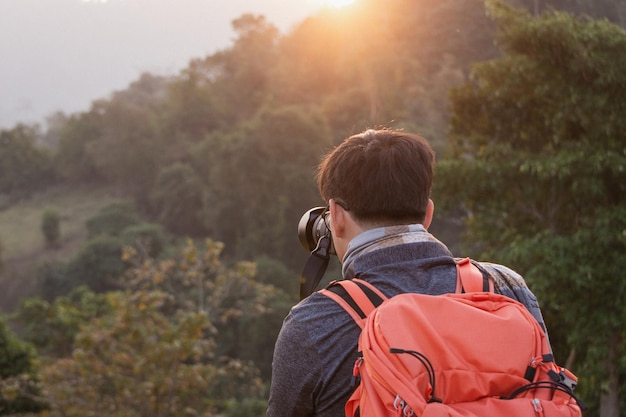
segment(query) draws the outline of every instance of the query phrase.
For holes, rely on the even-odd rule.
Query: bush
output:
[[[40,395],[33,373],[33,362],[36,355],[33,346],[18,339],[9,328],[5,320],[0,320],[0,389],[0,415],[10,415],[40,411],[45,408],[44,404],[32,398]]]
[[[95,292],[105,292],[119,289],[120,288],[118,279],[123,272],[125,268],[121,258],[121,249],[123,245],[121,239],[117,237],[101,235],[90,240],[87,243],[74,259],[72,259],[68,265],[67,272],[68,281],[72,288],[85,284]]]
[[[299,292],[299,287],[300,283],[298,275],[292,271],[281,261],[270,257],[266,255],[262,255],[254,259],[257,266],[257,273],[256,278],[260,283],[272,285],[285,291],[286,293],[295,297]]]
[[[199,177],[192,167],[186,164],[178,163],[166,168],[158,175],[152,195],[152,200],[159,214],[159,221],[172,233],[179,236],[201,237],[206,235],[207,231],[205,226],[204,211],[204,199],[205,189]]]
[[[46,261],[38,267],[36,274],[36,280],[39,294],[45,300],[50,301],[59,296],[67,294],[73,288],[67,277],[67,267],[65,263],[58,261]]]
[[[43,212],[41,227],[47,246],[51,248],[58,248],[60,244],[60,221],[61,219],[59,214],[56,210],[48,209]]]
[[[143,223],[137,225],[131,226],[123,230],[120,237],[123,242],[128,245],[132,245],[144,251],[146,255],[152,258],[157,258],[166,248],[168,244],[168,239],[165,231],[163,227],[157,224]]]
[[[125,228],[136,225],[140,223],[139,217],[135,208],[131,203],[125,202],[119,202],[108,205],[101,210],[94,216],[86,221],[89,239],[100,235],[119,236]]]
[[[111,313],[111,306],[108,302],[106,294],[96,294],[83,285],[74,289],[64,296],[60,296],[49,302],[39,298],[28,298],[22,301],[16,312],[12,313],[12,323],[17,330],[19,337],[35,346],[41,356],[58,358],[66,358],[71,356],[74,349],[74,343],[75,337],[82,328],[95,318],[104,316]]]

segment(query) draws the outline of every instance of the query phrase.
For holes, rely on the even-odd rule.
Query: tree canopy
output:
[[[0,130],[0,207],[1,207],[40,190],[53,183],[55,172],[50,151],[37,145],[37,139],[40,133],[36,127],[19,124],[12,129],[8,130]],[[6,200],[6,204],[1,202]]]
[[[508,261],[523,272],[539,294],[550,322],[559,323],[554,339],[561,341],[560,353],[563,358],[569,353],[564,347],[575,349],[577,369],[588,369],[593,379],[586,380],[588,393],[601,394],[592,387],[600,381],[608,381],[599,399],[601,413],[618,409],[619,378],[626,374],[623,363],[626,320],[624,309],[626,287],[621,272],[626,268],[626,157],[626,121],[622,116],[626,107],[626,39],[624,30],[608,22],[574,17],[563,12],[549,11],[535,18],[492,0],[489,10],[498,22],[498,44],[504,53],[501,58],[474,66],[470,82],[453,93],[453,158],[439,167],[439,194],[446,190],[450,207],[461,204],[469,216],[468,237],[477,253]]]

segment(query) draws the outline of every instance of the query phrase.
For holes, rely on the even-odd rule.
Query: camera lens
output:
[[[324,236],[331,238],[330,229],[329,231],[324,218],[330,214],[325,207],[315,207],[305,212],[300,221],[298,227],[298,234],[300,242],[305,249],[312,251],[316,248],[319,240]],[[334,251],[331,244],[331,253],[334,253]]]

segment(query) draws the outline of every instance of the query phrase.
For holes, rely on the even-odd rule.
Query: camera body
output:
[[[332,240],[332,235],[330,229],[330,213],[328,207],[315,207],[305,212],[298,225],[298,234],[300,242],[304,248],[311,252],[303,270],[300,279],[300,300],[302,300],[310,295],[316,289],[322,278],[326,270],[329,263],[330,255],[337,255]]]
[[[301,245],[306,249],[310,251],[315,251],[322,239],[327,238],[330,242],[328,250],[328,254],[336,254],[332,240],[332,236],[330,230],[330,213],[327,207],[313,207],[303,214],[298,225],[298,234]]]

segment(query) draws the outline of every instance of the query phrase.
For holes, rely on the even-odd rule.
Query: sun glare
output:
[[[356,0],[309,0],[315,3],[325,7],[340,8],[355,3]]]

